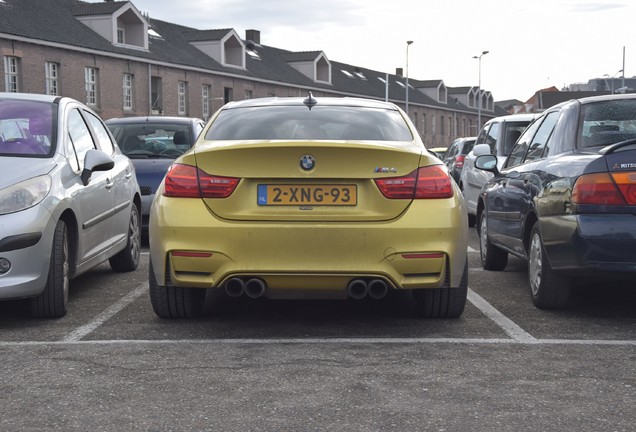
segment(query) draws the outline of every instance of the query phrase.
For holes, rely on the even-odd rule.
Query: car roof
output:
[[[61,99],[61,97],[59,96],[46,95],[42,94],[24,93],[4,92],[0,92],[0,98],[31,101],[46,102],[53,103],[57,99]]]
[[[524,113],[522,114],[513,114],[504,116],[496,117],[492,119],[488,120],[487,124],[495,122],[502,122],[525,121],[531,121],[540,116],[540,113]]]
[[[588,97],[577,99],[582,104],[592,103],[605,101],[616,100],[623,100],[636,99],[636,94],[620,94],[604,95]]]
[[[197,121],[204,121],[200,119],[195,117],[162,116],[134,116],[130,117],[111,118],[105,121],[108,124],[128,124],[151,123],[157,124],[168,123],[181,123],[188,124]]]
[[[316,103],[315,106],[325,105],[330,106],[339,106],[376,108],[397,110],[397,106],[393,103],[368,99],[351,97],[313,97]],[[228,109],[250,107],[277,106],[292,106],[296,105],[303,106],[306,97],[267,97],[265,98],[260,98],[229,102],[222,109]]]

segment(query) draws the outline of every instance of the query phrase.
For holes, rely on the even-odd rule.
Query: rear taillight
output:
[[[440,165],[421,167],[406,176],[378,179],[375,180],[377,186],[385,197],[391,199],[425,199],[448,198],[453,196],[453,190],[451,180],[444,167]]]
[[[594,174],[589,174],[581,175],[575,183],[572,193],[572,202],[581,205],[603,205],[624,206],[626,203],[619,189],[609,173],[598,173]]]
[[[455,159],[455,161],[454,166],[457,168],[463,168],[465,157],[464,155],[457,155]]]
[[[241,179],[227,177],[213,176],[193,166],[180,164],[173,164],[166,175],[163,195],[169,197],[194,198],[225,198],[230,196],[238,184]]]
[[[611,174],[613,179],[617,185],[628,205],[636,205],[636,172],[615,172]]]

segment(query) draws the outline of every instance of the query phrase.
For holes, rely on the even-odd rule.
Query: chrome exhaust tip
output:
[[[376,299],[381,299],[386,295],[388,291],[388,287],[385,281],[379,279],[375,279],[368,284],[368,294],[371,298]]]
[[[242,296],[245,291],[245,283],[242,279],[234,277],[228,280],[225,284],[225,291],[228,296],[236,298]]]
[[[245,293],[248,297],[253,298],[258,298],[264,295],[266,289],[266,285],[264,281],[258,278],[253,278],[248,280],[245,284]]]
[[[367,295],[368,289],[368,285],[364,280],[360,279],[354,279],[348,284],[347,289],[348,295],[352,298],[358,300],[363,299]]]

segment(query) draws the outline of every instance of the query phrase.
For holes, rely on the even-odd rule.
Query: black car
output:
[[[509,253],[527,261],[531,293],[534,304],[541,308],[558,308],[566,306],[571,290],[581,278],[636,278],[636,94],[601,96],[568,101],[550,108],[531,124],[515,144],[499,173],[496,156],[480,155],[475,162],[477,167],[494,173],[495,177],[484,186],[479,197],[477,214],[482,266],[488,270],[501,270],[506,267]]]
[[[454,140],[450,147],[449,146],[442,159],[445,164],[448,168],[450,173],[458,184],[466,155],[471,151],[475,143],[476,137],[462,137]]]
[[[148,116],[138,116],[109,119],[105,122],[115,138],[122,152],[132,160],[135,167],[136,174],[142,195],[142,203],[141,216],[143,234],[147,232],[150,207],[156,190],[174,159],[192,147],[205,124],[202,119],[191,117]]]

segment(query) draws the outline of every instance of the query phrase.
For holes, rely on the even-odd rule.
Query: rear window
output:
[[[229,109],[221,111],[208,130],[205,137],[206,140],[259,140],[263,139],[286,140],[372,140],[395,141],[412,141],[413,137],[405,121],[398,111],[371,108],[338,106],[323,106],[317,105],[310,110],[304,106],[272,106]]]
[[[183,123],[152,123],[148,122],[134,123],[127,123],[107,122],[107,125],[118,143],[123,153],[130,156],[140,157],[145,156],[149,157],[161,155],[166,155],[174,157],[188,150],[194,140],[188,125]]]
[[[579,128],[578,147],[581,148],[599,146],[604,146],[623,141],[636,138],[636,100],[614,100],[581,105],[581,122]]]
[[[461,154],[465,155],[471,152],[475,144],[475,140],[468,140],[470,141],[466,141],[463,146],[461,152]]]

